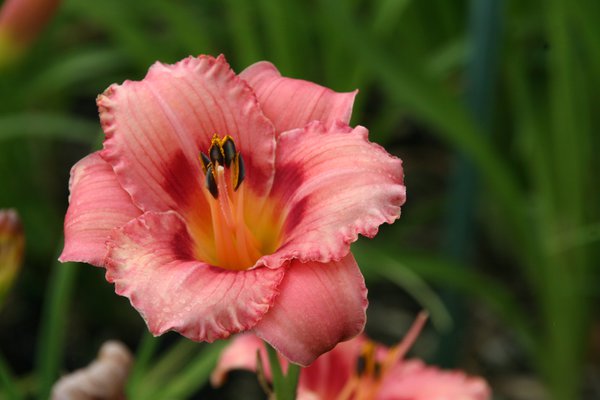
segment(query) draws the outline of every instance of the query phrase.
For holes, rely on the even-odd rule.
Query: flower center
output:
[[[279,233],[281,229],[272,204],[256,195],[243,184],[246,174],[245,165],[242,155],[236,148],[233,138],[228,135],[222,138],[215,134],[211,140],[207,154],[201,152],[200,157],[204,178],[205,194],[210,210],[212,229],[196,238],[198,259],[207,262],[212,265],[231,270],[247,270],[263,255],[273,252],[279,244]]]
[[[353,374],[342,389],[335,400],[371,400],[377,398],[383,380],[391,369],[401,361],[412,346],[426,323],[428,316],[427,312],[421,312],[401,342],[387,351],[385,355],[382,359],[378,357],[376,344],[368,339],[363,345],[361,351],[356,361],[356,369]]]
[[[375,343],[368,341],[362,345],[361,353],[356,361],[356,369],[352,377],[348,380],[336,399],[338,400],[371,400],[376,398],[383,374],[382,368],[382,364],[377,360]]]

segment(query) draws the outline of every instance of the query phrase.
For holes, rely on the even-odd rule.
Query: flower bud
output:
[[[23,260],[24,246],[25,239],[20,219],[16,211],[12,209],[0,209],[0,305],[11,286]]]
[[[0,12],[0,68],[13,62],[21,55],[38,36],[41,31],[54,14],[59,4],[60,0],[6,0],[2,5]]]

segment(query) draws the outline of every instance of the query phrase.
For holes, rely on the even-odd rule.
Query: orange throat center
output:
[[[281,223],[275,212],[275,206],[271,200],[257,195],[246,185],[242,184],[246,177],[245,165],[241,153],[237,151],[232,137],[228,135],[220,139],[215,133],[208,150],[208,155],[199,153],[204,177],[204,195],[210,209],[210,224],[196,218],[192,226],[192,235],[196,244],[195,255],[198,260],[229,270],[246,270],[252,267],[261,256],[272,253],[278,247],[280,240]]]

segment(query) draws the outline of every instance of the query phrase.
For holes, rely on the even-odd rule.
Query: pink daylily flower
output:
[[[223,57],[190,57],[173,65],[154,64],[144,79],[111,86],[97,100],[105,136],[103,149],[82,159],[71,170],[70,203],[65,220],[65,244],[61,261],[81,261],[106,268],[106,277],[120,295],[127,296],[156,336],[172,329],[193,340],[211,342],[248,329],[267,341],[294,363],[306,365],[338,343],[356,336],[364,327],[367,302],[365,282],[349,249],[359,234],[374,237],[381,223],[391,223],[399,217],[405,194],[401,161],[368,140],[366,128],[348,126],[356,92],[338,93],[314,83],[282,77],[273,65],[264,61],[253,65],[236,76]]]
[[[300,371],[297,400],[490,400],[491,390],[484,379],[467,375],[461,371],[445,371],[433,366],[429,366],[417,359],[403,360],[404,356],[416,339],[427,317],[422,313],[402,341],[393,348],[387,348],[371,341],[363,334],[349,341],[339,344],[332,350],[317,358],[315,362]],[[266,349],[263,342],[256,336],[249,334],[241,334],[236,337],[222,353],[217,366],[211,376],[212,386],[219,386],[223,384],[229,371],[236,369],[257,370],[257,351],[260,355],[265,376],[269,381],[271,377]],[[282,364],[285,369],[287,365],[283,359]]]

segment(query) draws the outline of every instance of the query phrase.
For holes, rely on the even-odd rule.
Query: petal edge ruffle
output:
[[[275,136],[273,125],[263,114],[251,89],[246,82],[235,75],[223,57],[190,57],[172,65],[155,63],[142,81],[126,81],[121,85],[112,85],[97,100],[101,123],[106,135],[102,155],[113,167],[121,184],[143,211],[159,211],[174,210],[185,216],[192,207],[195,213],[204,210],[203,219],[210,218],[203,193],[204,180],[199,156],[200,152],[207,152],[213,135],[231,135],[244,158],[247,170],[251,172],[244,181],[259,195],[267,193],[271,185],[274,172]]]
[[[278,199],[284,210],[285,220],[282,243],[275,253],[262,257],[258,264],[275,267],[290,259],[297,259],[301,261],[317,261],[323,263],[343,258],[350,250],[350,244],[357,240],[359,234],[373,238],[382,222],[391,223],[400,216],[400,208],[406,197],[401,160],[390,155],[379,145],[369,142],[367,130],[360,126],[353,129],[340,123],[329,129],[316,121],[301,130],[289,131],[281,135],[278,141],[276,175],[272,195]]]
[[[59,258],[61,262],[70,261],[85,262],[98,266],[103,266],[106,253],[106,243],[112,230],[139,216],[141,212],[132,202],[130,197],[121,187],[110,165],[101,158],[98,151],[85,157],[72,167],[69,185],[69,207],[66,214],[64,224],[65,246]]]
[[[234,333],[251,329],[269,309],[277,293],[277,288],[285,272],[285,268],[276,269],[260,268],[247,271],[230,271],[211,266],[193,259],[193,244],[182,218],[173,211],[162,213],[148,212],[114,232],[108,244],[109,248],[107,259],[107,281],[115,283],[115,292],[129,298],[133,306],[140,312],[152,333],[158,335],[170,330],[174,330],[195,341],[212,341],[225,338]]]
[[[274,65],[266,61],[261,61],[250,66],[240,73],[240,77],[248,82],[255,92],[264,113],[274,124],[278,134],[292,129],[301,128],[311,121],[320,121],[326,125],[330,125],[338,121],[349,124],[355,97],[358,91],[340,93],[315,83],[299,79],[283,77]]]

